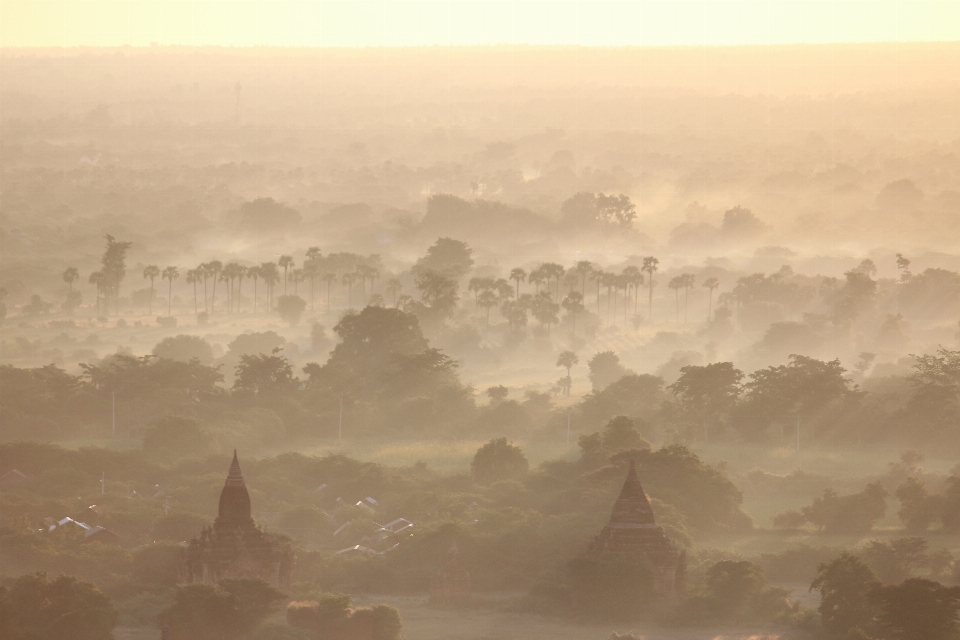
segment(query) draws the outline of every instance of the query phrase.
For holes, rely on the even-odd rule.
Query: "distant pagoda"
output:
[[[240,578],[259,578],[279,588],[289,588],[293,564],[293,555],[289,544],[272,535],[265,533],[255,524],[251,514],[251,501],[242,476],[237,455],[235,450],[234,455],[225,484],[220,494],[218,515],[212,527],[206,527],[181,551],[180,568],[180,582],[184,584],[197,583],[215,583],[223,579]]]
[[[626,555],[642,560],[654,574],[656,590],[661,596],[680,597],[684,595],[686,578],[686,551],[679,552],[656,522],[652,509],[637,475],[634,463],[631,459],[629,470],[624,485],[614,506],[610,520],[590,544],[590,551],[595,553],[608,552]]]

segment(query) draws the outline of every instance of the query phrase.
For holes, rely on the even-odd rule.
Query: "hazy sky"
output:
[[[401,0],[314,2],[301,1],[167,0],[0,0],[0,46],[148,45],[154,42],[164,45],[392,46],[450,44],[700,45],[907,41],[943,41],[960,39],[960,1],[864,1],[736,1],[730,0],[605,2],[601,1],[554,1],[526,2],[453,0],[428,2]]]

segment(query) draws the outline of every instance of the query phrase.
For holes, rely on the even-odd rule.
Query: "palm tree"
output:
[[[242,298],[242,280],[247,274],[249,270],[241,265],[238,265],[237,274],[237,285],[236,310],[239,314],[240,310],[240,305]]]
[[[560,279],[566,271],[562,265],[555,263],[545,263],[540,267],[546,278],[548,288],[551,277],[556,280],[556,285],[555,298],[559,299],[559,295]]]
[[[252,278],[254,283],[254,294],[253,298],[254,304],[254,314],[257,310],[257,283],[261,273],[260,267],[254,265],[246,269],[246,273],[247,277]]]
[[[542,266],[531,271],[527,279],[528,282],[535,285],[535,295],[539,293],[539,286],[548,280]]]
[[[212,294],[210,308],[211,315],[215,309],[215,295],[216,285],[219,275],[223,268],[222,262],[218,260],[213,260],[206,264],[212,278],[213,285],[212,290]]]
[[[587,278],[594,271],[594,266],[591,262],[584,260],[577,262],[572,269],[572,270],[581,275],[582,281],[582,286],[581,293],[585,300],[585,289]]]
[[[714,290],[718,288],[720,284],[718,279],[715,277],[711,277],[706,279],[702,285],[704,288],[708,288],[709,292],[709,297],[708,316],[707,320],[710,321],[712,313],[712,299]]]
[[[491,289],[487,288],[481,292],[478,298],[478,303],[480,307],[484,307],[486,310],[486,327],[489,328],[489,320],[490,308],[497,305],[498,298],[495,292]]]
[[[101,292],[104,286],[105,278],[102,271],[95,271],[89,275],[89,283],[94,284],[96,287],[97,292],[96,299],[96,303],[97,317],[100,318],[100,306]]]
[[[676,319],[679,324],[679,290],[684,287],[685,282],[683,276],[675,276],[669,280],[668,288],[675,291],[676,297]]]
[[[556,366],[561,367],[565,367],[567,370],[567,378],[570,379],[571,375],[571,368],[579,363],[578,356],[573,352],[568,350],[561,353],[558,358]],[[570,395],[570,389],[568,386],[566,390],[566,395]]]
[[[359,276],[356,272],[348,272],[344,273],[341,279],[342,284],[348,287],[348,307],[352,307],[352,286],[356,281]]]
[[[337,279],[337,273],[334,271],[329,271],[324,273],[322,277],[327,286],[326,304],[328,313],[330,310],[330,294],[331,286]]]
[[[604,272],[602,277],[603,279],[603,284],[607,289],[607,321],[610,322],[611,298],[612,289],[618,284],[616,274]]]
[[[684,320],[685,325],[687,322],[687,312],[689,293],[690,289],[695,285],[695,274],[684,274],[681,276],[682,282],[682,286],[685,291]]]
[[[644,281],[643,275],[638,267],[631,265],[623,269],[622,274],[626,279],[629,285],[634,287],[634,314],[636,317],[637,311],[638,291],[639,287]]]
[[[593,269],[590,274],[593,278],[597,286],[596,296],[597,312],[598,317],[600,313],[600,290],[602,285],[605,280],[605,272],[601,269]]]
[[[516,293],[518,299],[520,295],[519,287],[521,282],[525,280],[527,275],[524,269],[518,267],[511,270],[509,277],[509,279],[516,282]]]
[[[62,277],[63,281],[67,283],[69,287],[70,292],[71,296],[73,292],[73,283],[79,279],[79,272],[77,268],[73,267],[69,267],[63,272]]]
[[[474,292],[475,296],[475,313],[478,312],[479,306],[479,293],[487,288],[485,282],[486,278],[476,277],[470,279],[468,286],[468,291]]]
[[[311,312],[314,308],[315,294],[315,279],[321,275],[321,259],[318,248],[314,247],[307,250],[307,258],[303,264],[302,274],[304,278],[309,280],[310,284],[310,298]],[[315,250],[315,254],[310,253]]]
[[[228,267],[229,267],[229,263],[220,274],[218,280],[225,283],[227,287],[227,293],[228,315],[231,310],[231,297],[232,291],[231,280]]]
[[[149,315],[152,315],[152,301],[155,294],[155,288],[154,286],[155,278],[160,276],[161,272],[159,268],[155,265],[147,265],[143,271],[143,279],[149,279],[151,283],[151,291],[149,301]]]
[[[224,266],[221,280],[227,282],[228,286],[228,312],[239,309],[239,303],[233,294],[233,281],[241,277],[246,272],[245,268],[238,263],[231,262]]]
[[[304,279],[303,268],[294,268],[290,274],[290,279],[294,284],[295,289],[294,292],[294,296],[298,295],[298,283]]]
[[[397,306],[397,297],[400,292],[402,292],[402,284],[399,279],[395,278],[391,278],[386,284],[386,292],[392,296],[395,309]]]
[[[196,269],[198,277],[202,277],[203,281],[204,289],[205,309],[205,313],[209,312],[208,303],[207,281],[211,273],[208,263],[201,263]]]
[[[169,283],[168,286],[168,318],[171,314],[172,288],[172,282],[179,278],[179,272],[177,266],[168,266],[163,271],[161,275],[162,279],[167,279]]]
[[[198,268],[188,270],[186,276],[186,282],[189,284],[193,284],[195,301],[195,315],[198,315],[197,288],[197,284],[202,276],[202,271],[199,266]]]
[[[269,302],[268,312],[273,310],[273,291],[276,284],[280,282],[280,273],[276,263],[268,262],[263,262],[259,269],[259,275],[264,281],[268,288]]]
[[[659,262],[657,258],[651,256],[643,258],[643,264],[640,269],[643,272],[648,274],[649,293],[648,306],[648,312],[649,318],[652,322],[652,299],[654,283],[654,274],[658,269]]]
[[[564,299],[561,304],[570,314],[572,319],[572,326],[571,330],[572,334],[575,334],[576,319],[577,314],[584,310],[583,297],[581,293],[576,291],[570,291]]]
[[[287,281],[288,269],[294,265],[294,261],[292,256],[286,255],[281,255],[278,262],[279,266],[283,268],[284,272],[283,278],[284,288],[284,295],[288,294],[287,293],[287,287],[286,285]]]
[[[628,303],[629,293],[629,289],[631,285],[631,280],[628,273],[622,273],[617,276],[616,275],[618,288],[624,290],[624,321],[627,322]]]

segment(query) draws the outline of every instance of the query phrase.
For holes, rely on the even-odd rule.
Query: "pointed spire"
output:
[[[638,477],[636,470],[635,462],[631,459],[627,476],[618,498],[614,506],[610,522],[621,524],[655,524],[654,514]]]
[[[242,476],[237,453],[235,448],[232,462],[229,471],[228,478],[234,479],[238,479],[242,481]]]

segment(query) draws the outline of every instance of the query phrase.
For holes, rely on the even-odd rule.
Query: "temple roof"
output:
[[[250,498],[242,476],[236,449],[234,455],[223,490],[221,492],[219,503],[219,509],[216,524],[221,526],[230,525],[239,525],[252,524]]]
[[[610,525],[654,525],[655,521],[652,509],[637,475],[634,461],[631,460],[627,476],[617,501],[614,505],[610,521]]]

